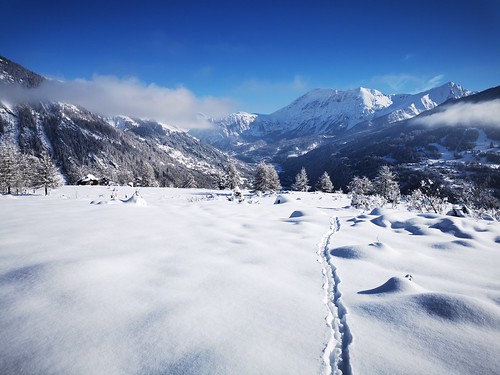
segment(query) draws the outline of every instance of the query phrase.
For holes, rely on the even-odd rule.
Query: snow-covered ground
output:
[[[104,187],[65,187],[51,192],[51,196],[0,197],[0,374],[323,374],[327,373],[380,374],[421,374],[496,373],[500,362],[500,223],[407,212],[404,208],[377,210],[368,214],[348,207],[348,199],[342,195],[297,193],[285,195],[281,204],[275,204],[276,196],[253,198],[239,204],[214,191],[171,189],[142,189],[138,198],[132,188],[118,188],[118,200],[111,200],[112,190]]]

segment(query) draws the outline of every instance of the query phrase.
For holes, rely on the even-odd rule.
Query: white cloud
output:
[[[415,123],[431,126],[438,125],[451,125],[464,124],[470,126],[478,125],[500,127],[500,99],[479,103],[460,103],[448,106],[441,111],[428,116],[422,116],[414,120]]]
[[[60,101],[80,105],[91,111],[105,115],[124,115],[155,120],[186,129],[198,128],[207,126],[204,117],[220,117],[232,111],[234,104],[230,99],[210,97],[197,98],[193,92],[183,87],[173,89],[159,86],[154,84],[146,84],[135,78],[118,78],[114,76],[104,76],[96,75],[90,80],[80,79],[66,82],[56,81],[46,81],[40,87],[33,89],[15,88],[5,86],[1,88],[0,94],[5,98],[18,101],[25,100]]]
[[[373,77],[371,80],[375,85],[384,85],[398,94],[408,90],[408,93],[416,93],[431,89],[444,83],[445,76],[442,73],[434,76],[421,76],[405,73],[396,73],[392,74],[387,74]]]

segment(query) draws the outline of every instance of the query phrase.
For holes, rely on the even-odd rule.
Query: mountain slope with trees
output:
[[[41,158],[44,152],[48,153],[67,183],[72,184],[90,173],[106,181],[121,184],[130,183],[141,186],[212,187],[216,185],[218,176],[224,169],[228,163],[234,163],[247,177],[249,168],[241,162],[234,160],[215,148],[199,141],[185,132],[168,127],[154,121],[135,119],[109,119],[72,104],[48,102],[19,102],[13,104],[8,100],[9,88],[21,87],[29,89],[43,82],[44,78],[4,58],[0,58],[0,81],[4,99],[0,103],[0,145],[14,147],[22,154]]]

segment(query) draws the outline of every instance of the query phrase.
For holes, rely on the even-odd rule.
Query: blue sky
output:
[[[46,76],[69,81],[81,79],[91,82],[104,76],[111,80],[133,80],[138,86],[185,90],[201,101],[210,96],[228,101],[232,110],[265,113],[274,112],[314,87],[346,89],[360,86],[376,88],[386,93],[417,92],[452,80],[474,91],[500,85],[500,0],[452,1],[444,0],[400,1],[338,1],[334,0],[242,1],[107,1],[49,1],[0,0],[2,12],[0,54]]]

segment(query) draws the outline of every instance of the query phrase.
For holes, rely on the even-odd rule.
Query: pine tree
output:
[[[334,188],[331,180],[329,174],[325,171],[321,176],[318,181],[316,185],[316,189],[323,192],[332,192]]]
[[[154,171],[152,167],[149,163],[145,162],[144,162],[139,165],[138,177],[137,175],[136,182],[136,186],[149,187],[157,187],[158,185],[157,180],[156,182]]]
[[[11,146],[9,145],[3,145],[0,149],[0,190],[8,194],[11,194],[13,190],[19,187],[20,177],[20,153]]]
[[[278,174],[274,167],[264,162],[262,162],[258,165],[257,169],[253,184],[254,190],[264,192],[273,191],[277,191],[281,190],[281,186]]]
[[[311,188],[308,184],[309,182],[306,171],[304,167],[302,167],[300,172],[296,175],[294,184],[292,184],[292,189],[296,191],[305,192],[306,192]]]
[[[389,166],[385,165],[380,168],[376,177],[374,181],[374,187],[375,193],[379,195],[394,205],[399,202],[400,195],[400,191],[398,183],[397,183],[395,174],[391,170]]]
[[[275,192],[281,190],[281,185],[280,180],[278,174],[276,170],[272,165],[268,165],[267,173],[268,181],[268,185],[269,191]]]
[[[358,208],[368,209],[373,205],[372,199],[368,196],[373,190],[373,184],[371,180],[364,176],[363,177],[355,176],[349,183],[347,187],[351,195],[351,206]]]
[[[48,195],[48,188],[55,188],[60,187],[61,183],[57,169],[53,163],[51,158],[49,154],[46,150],[43,150],[39,159],[38,168],[35,178],[34,186],[39,186],[44,188],[45,195]]]
[[[189,189],[198,187],[195,179],[190,173],[182,182],[182,188],[189,188]]]
[[[233,162],[229,162],[225,168],[223,172],[219,173],[215,176],[216,183],[218,188],[222,190],[228,189],[233,190],[241,185],[241,178],[240,174],[236,168],[235,164]]]
[[[355,176],[349,183],[347,187],[348,191],[352,194],[361,195],[366,195],[371,193],[373,189],[373,184],[367,177],[363,176],[364,177]]]
[[[22,180],[22,184],[24,188],[29,189],[36,189],[40,187],[37,176],[38,176],[40,163],[39,159],[31,155],[23,154],[22,153],[20,161],[20,173]]]
[[[226,168],[225,173],[226,171],[226,188],[230,189],[232,190],[241,185],[241,177],[234,163],[230,161]]]

